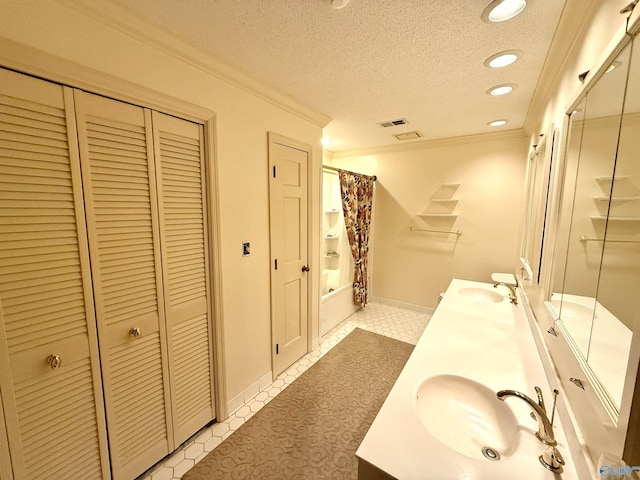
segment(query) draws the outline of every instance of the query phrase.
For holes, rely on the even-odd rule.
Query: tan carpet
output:
[[[355,452],[413,349],[412,345],[357,328],[257,413],[182,478],[188,480],[212,480],[233,479],[270,480],[357,479],[357,462]]]

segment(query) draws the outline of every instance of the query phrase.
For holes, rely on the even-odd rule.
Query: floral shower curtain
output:
[[[368,289],[368,276],[367,267],[369,246],[368,244],[372,210],[372,206],[375,177],[351,172],[343,170],[339,170],[340,187],[346,230],[354,262],[354,304],[364,307],[368,301],[369,294]]]

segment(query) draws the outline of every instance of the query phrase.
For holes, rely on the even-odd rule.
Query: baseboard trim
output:
[[[435,310],[434,308],[398,301],[396,300],[373,296],[371,299],[372,302],[381,304],[388,305],[428,314],[431,315],[433,314]]]
[[[252,383],[244,390],[227,402],[227,407],[228,417],[234,413],[244,405],[250,402],[256,395],[270,386],[272,382],[272,372],[270,371],[259,379]]]

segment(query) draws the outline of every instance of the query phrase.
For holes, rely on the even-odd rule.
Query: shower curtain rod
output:
[[[325,169],[337,172],[340,170],[343,170],[348,172],[351,173],[357,174],[357,172],[352,172],[334,167],[323,165],[322,168]],[[377,176],[373,175],[373,180],[375,181],[377,180]]]

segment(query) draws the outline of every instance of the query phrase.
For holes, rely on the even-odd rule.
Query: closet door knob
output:
[[[141,329],[137,327],[136,328],[132,328],[129,333],[132,338],[137,339],[141,337]]]
[[[61,356],[58,354],[53,354],[48,356],[46,360],[47,364],[52,368],[50,369],[56,369],[60,367],[61,365]]]
[[[302,268],[302,272],[309,272],[310,270],[310,269],[307,265],[303,265]]]

